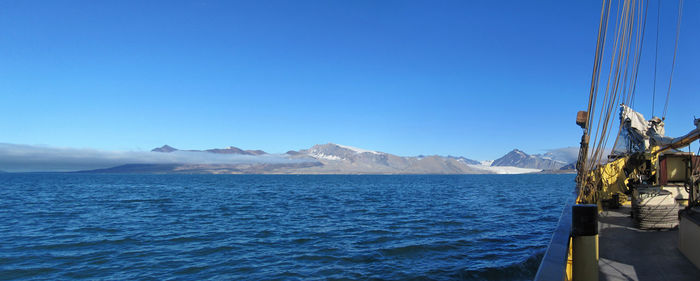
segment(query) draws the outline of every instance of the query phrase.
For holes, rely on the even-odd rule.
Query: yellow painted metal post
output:
[[[599,281],[598,261],[599,257],[598,246],[598,207],[594,204],[580,204],[572,206],[572,255],[573,260],[572,273],[573,281]]]
[[[569,243],[567,259],[566,276],[566,277],[565,281],[571,281],[573,280],[572,276],[573,260],[572,249],[573,245],[571,236],[570,238],[569,236]]]

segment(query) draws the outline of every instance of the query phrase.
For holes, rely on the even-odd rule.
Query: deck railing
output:
[[[534,280],[539,281],[567,280],[566,272],[571,231],[572,213],[572,206],[574,205],[575,197],[569,201],[564,208],[560,217],[559,222],[555,230],[550,243],[541,263],[535,278]]]

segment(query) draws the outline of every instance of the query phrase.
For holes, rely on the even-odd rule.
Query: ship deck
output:
[[[700,272],[678,249],[678,230],[641,230],[634,228],[630,213],[632,209],[628,206],[623,206],[618,209],[603,211],[599,217],[599,264],[600,280],[616,281],[621,280],[698,280]]]

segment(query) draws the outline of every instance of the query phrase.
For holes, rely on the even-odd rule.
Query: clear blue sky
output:
[[[461,155],[476,159],[494,159],[516,147],[534,154],[550,148],[577,146],[581,131],[574,123],[575,112],[586,107],[601,1],[11,1],[0,1],[0,142],[109,150],[148,150],[166,143],[179,148],[198,149],[229,146],[278,152],[307,148],[316,143],[332,142],[405,155],[432,154]],[[686,1],[680,49],[668,116],[667,133],[679,136],[692,128],[692,114],[700,115],[700,2]],[[659,93],[665,93],[674,33],[675,1],[662,10]],[[641,66],[637,108],[649,117],[653,60],[646,57]],[[648,32],[655,32],[655,14],[651,14]],[[657,96],[657,111],[664,105]]]

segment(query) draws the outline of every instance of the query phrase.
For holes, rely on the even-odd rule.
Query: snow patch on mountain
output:
[[[533,173],[542,171],[541,169],[537,169],[523,168],[511,166],[489,166],[494,161],[491,160],[487,161],[482,161],[482,164],[478,165],[471,164],[467,166],[492,173],[499,174],[520,174]],[[488,165],[484,164],[488,163]]]
[[[336,145],[342,148],[343,148],[354,151],[354,152],[359,153],[368,153],[377,154],[381,154],[380,152],[369,150],[359,148],[345,145],[335,144]]]
[[[341,160],[344,159],[340,157],[335,155],[330,155],[322,153],[310,153],[309,156],[310,156],[317,159],[336,160]]]

